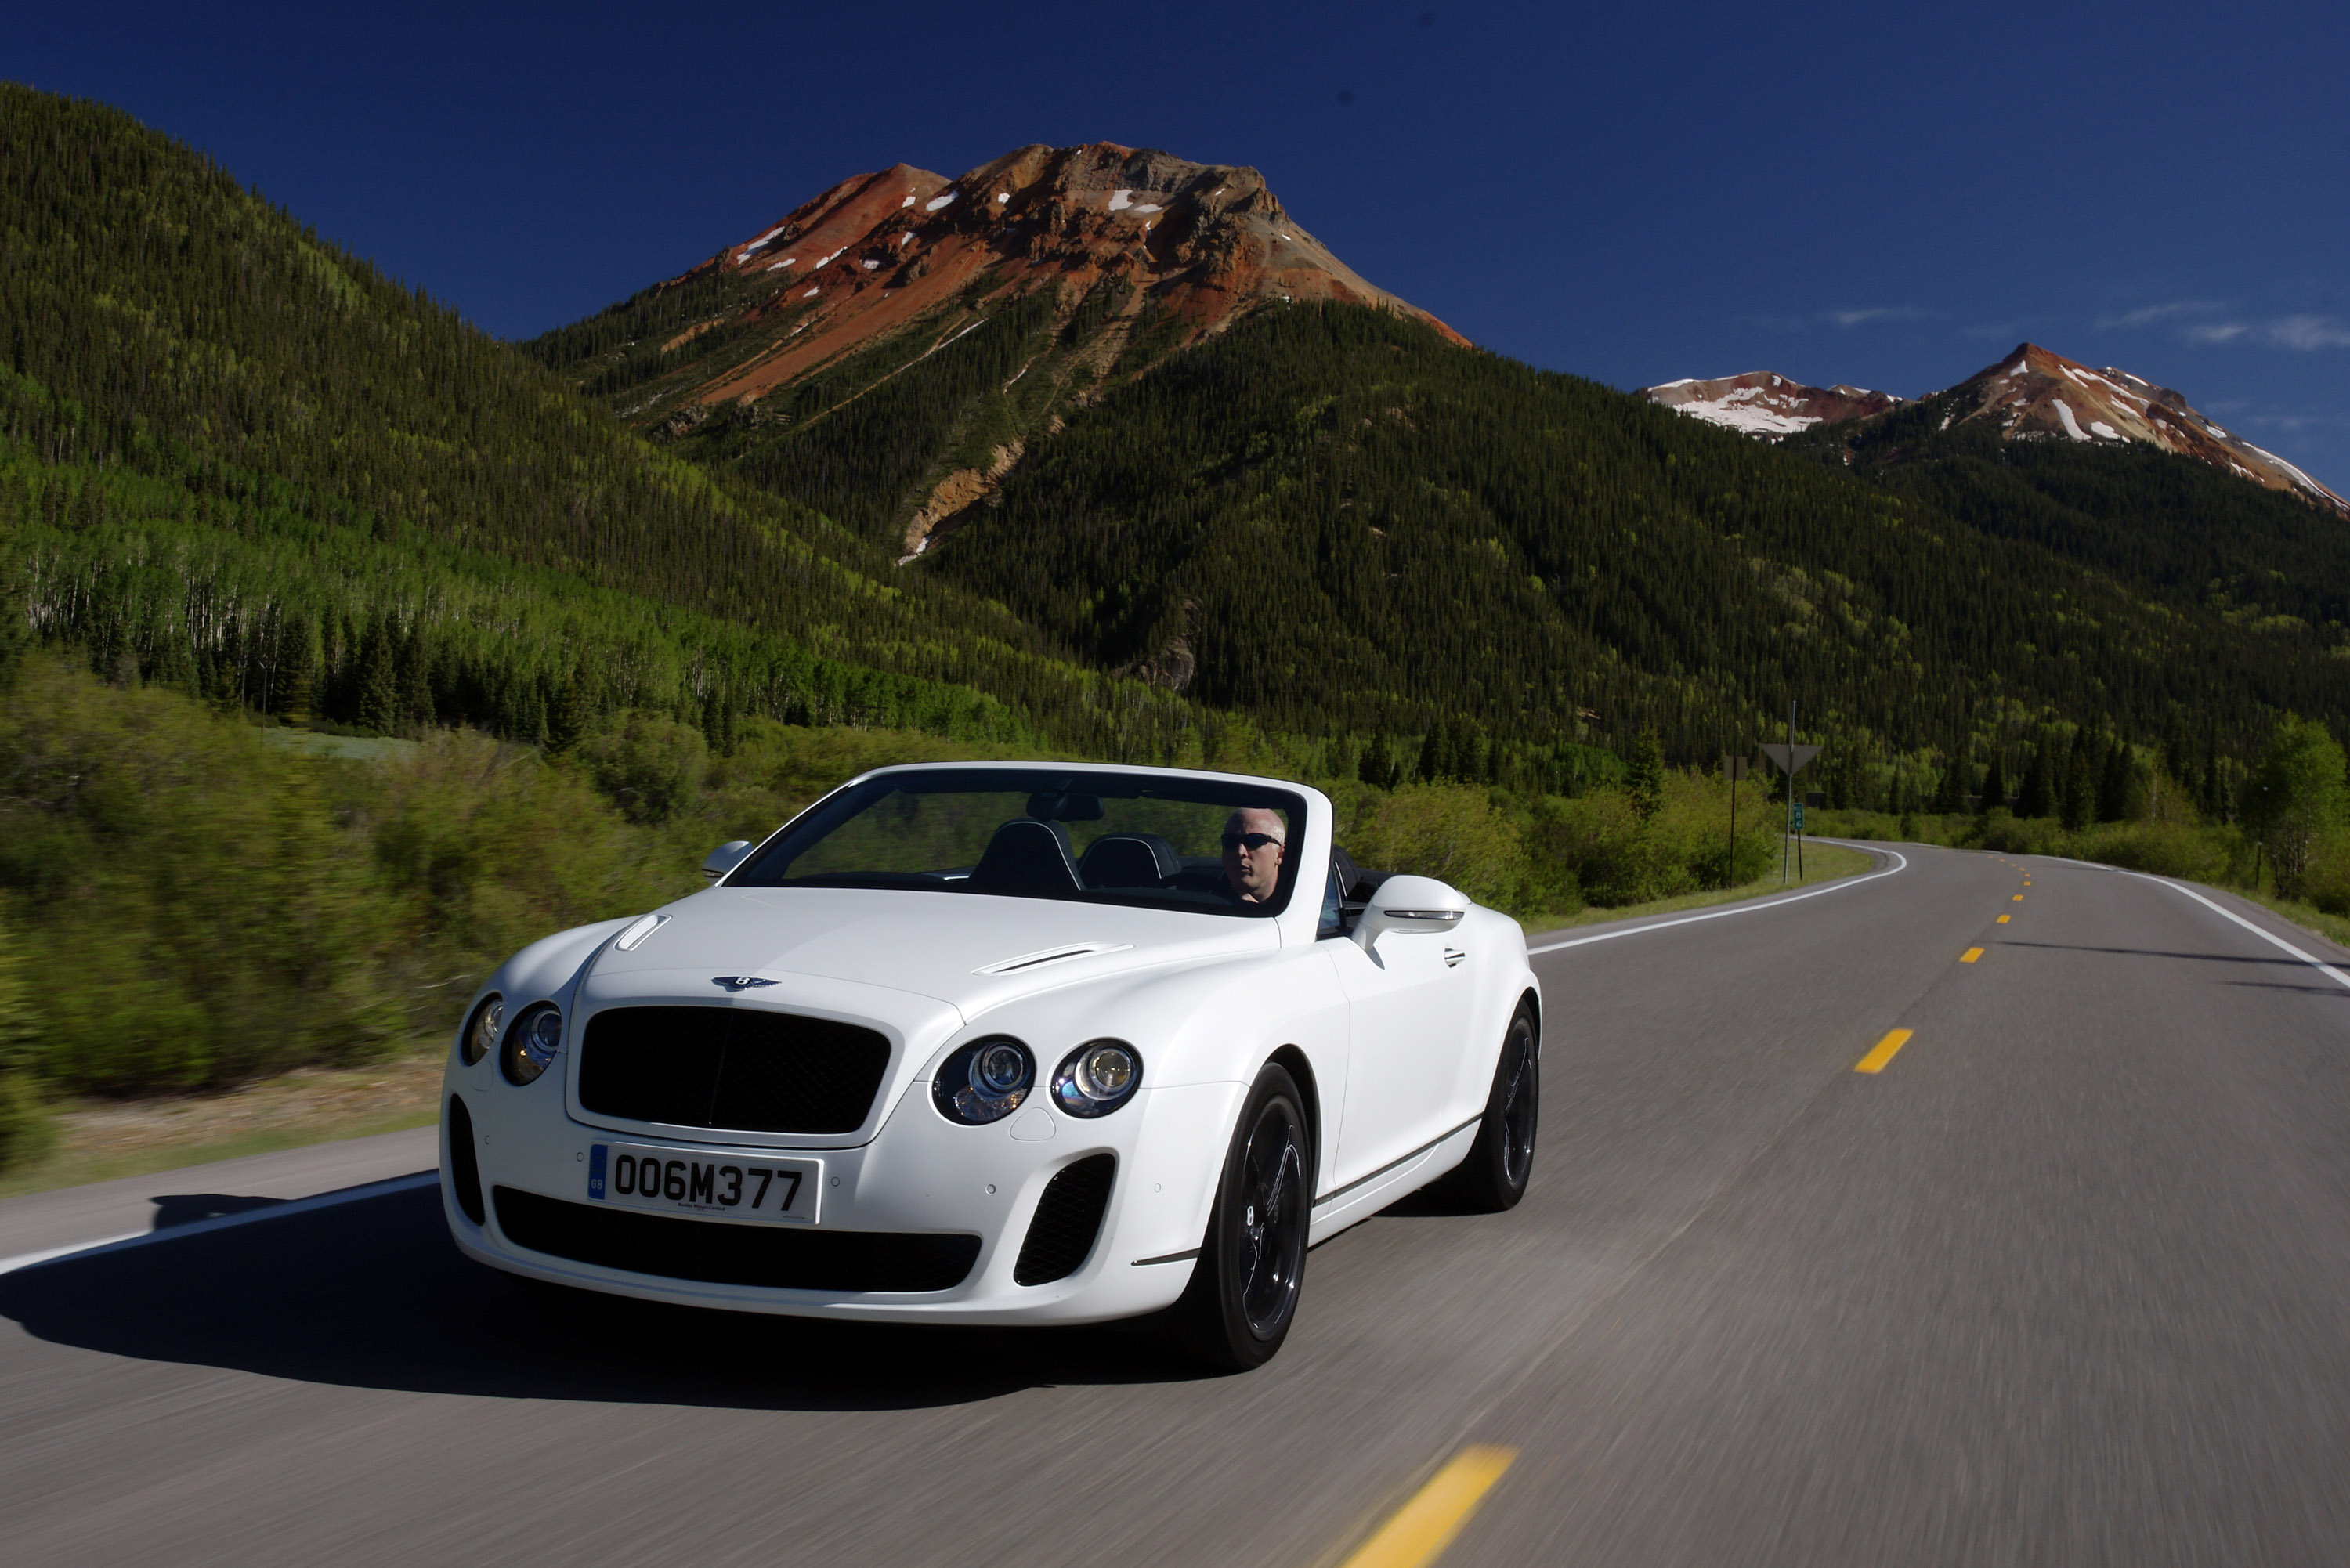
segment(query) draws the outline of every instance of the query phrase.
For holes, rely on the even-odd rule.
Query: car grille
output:
[[[1078,1159],[1055,1175],[1040,1198],[1014,1268],[1014,1282],[1021,1286],[1039,1285],[1066,1278],[1080,1270],[1092,1250],[1112,1188],[1116,1161],[1114,1155],[1103,1153]]]
[[[677,1218],[563,1200],[497,1185],[494,1189],[498,1223],[509,1242],[530,1251],[627,1272],[702,1282],[798,1290],[916,1293],[947,1291],[967,1278],[981,1249],[981,1238],[969,1234],[842,1231],[797,1226],[736,1224]]]
[[[679,1126],[794,1134],[847,1134],[862,1127],[887,1071],[891,1047],[884,1034],[858,1025],[746,1007],[646,1006],[608,1009],[588,1019],[580,1053],[579,1092],[582,1107],[601,1116]]]

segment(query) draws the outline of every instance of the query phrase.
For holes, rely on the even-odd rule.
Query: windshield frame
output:
[[[1315,793],[1284,782],[1244,775],[1111,765],[1019,763],[917,764],[881,769],[856,777],[813,804],[772,834],[716,884],[720,887],[788,890],[846,887],[935,893],[954,897],[1009,897],[1038,901],[1255,919],[1274,919],[1288,910],[1301,881],[1319,891],[1321,877],[1305,878],[1300,871]],[[833,833],[891,794],[1087,794],[1105,800],[1160,799],[1182,804],[1274,809],[1285,815],[1288,846],[1274,892],[1262,903],[1204,904],[1191,898],[1139,897],[1135,889],[1076,889],[1070,893],[982,892],[923,874],[876,873],[869,877],[827,874],[822,882],[789,880],[788,867]]]

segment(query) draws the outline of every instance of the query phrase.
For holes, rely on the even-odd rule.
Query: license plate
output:
[[[727,1154],[703,1156],[675,1148],[597,1143],[589,1148],[588,1190],[590,1200],[643,1210],[737,1220],[812,1224],[817,1220],[823,1167],[821,1161],[740,1157]]]

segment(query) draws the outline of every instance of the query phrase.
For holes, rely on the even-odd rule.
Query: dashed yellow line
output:
[[[1974,947],[1967,950],[1961,956],[1960,961],[1963,963],[1972,964],[1980,960],[1985,950],[1980,947]]]
[[[1907,1028],[1889,1031],[1872,1050],[1855,1065],[1854,1071],[1874,1075],[1881,1072],[1911,1037],[1914,1032]]]
[[[1997,923],[2010,923],[2012,916],[2008,914],[2002,914],[1997,918]]]
[[[1487,1493],[1515,1459],[1517,1450],[1503,1447],[1472,1444],[1457,1454],[1390,1517],[1364,1544],[1344,1561],[1343,1568],[1420,1568],[1434,1562],[1448,1547]]]
[[[2024,895],[2021,893],[2012,896],[2012,901],[2022,901]]]

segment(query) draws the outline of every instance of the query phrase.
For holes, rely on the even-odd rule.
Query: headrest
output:
[[[1122,833],[1103,836],[1089,846],[1078,871],[1087,887],[1094,888],[1152,888],[1163,886],[1181,869],[1181,861],[1170,842],[1159,835],[1146,833]]]
[[[968,884],[973,891],[1026,895],[1067,895],[1080,891],[1067,830],[1058,823],[1016,818],[999,826],[972,874]]]

